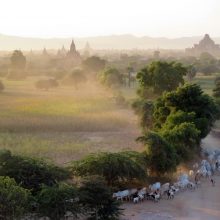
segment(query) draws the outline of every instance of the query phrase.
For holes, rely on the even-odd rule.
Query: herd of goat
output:
[[[207,157],[207,160],[202,160],[200,164],[197,163],[193,165],[193,170],[189,170],[189,175],[195,178],[193,182],[189,180],[189,176],[186,174],[181,175],[178,180],[178,181],[172,184],[170,183],[166,183],[162,185],[158,182],[151,185],[147,188],[147,186],[139,190],[135,188],[133,189],[128,189],[114,193],[112,197],[122,201],[124,200],[128,201],[132,201],[135,203],[141,202],[146,199],[151,201],[158,202],[162,198],[173,199],[176,194],[182,191],[189,190],[194,190],[200,186],[201,182],[201,178],[207,178],[214,184],[213,176],[216,171],[220,172],[220,151],[211,151],[205,153]]]

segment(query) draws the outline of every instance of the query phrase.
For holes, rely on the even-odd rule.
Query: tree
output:
[[[20,50],[15,50],[12,55],[10,59],[11,61],[11,69],[8,76],[9,79],[18,80],[24,79],[26,76],[25,68],[26,64],[26,58]]]
[[[93,220],[117,220],[121,214],[120,203],[112,198],[112,193],[103,180],[96,178],[91,178],[89,179],[84,181],[82,185],[79,190],[80,194],[80,202],[84,208],[88,217],[88,219]]]
[[[77,88],[78,90],[79,85],[80,85],[86,82],[86,80],[87,80],[85,75],[83,71],[79,69],[75,69],[74,71],[73,69],[73,72],[65,78],[63,82],[64,82],[65,85],[74,86],[76,90]]]
[[[98,76],[101,83],[106,86],[110,88],[117,87],[118,87],[123,84],[123,77],[121,73],[120,75],[120,72],[115,68],[108,68],[101,72]]]
[[[195,118],[194,122],[196,126],[197,129],[200,130],[200,137],[203,138],[209,133],[214,123],[217,118],[219,109],[218,108],[218,107],[212,98],[208,95],[203,92],[199,85],[195,84],[187,84],[181,87],[180,87],[175,91],[174,91],[164,94],[163,98],[164,102],[164,106],[169,108],[171,112],[172,111],[179,111],[179,110],[183,111],[187,113],[194,112],[195,114]]]
[[[159,175],[164,174],[171,171],[175,171],[177,164],[177,157],[175,148],[168,142],[159,134],[155,132],[149,132],[142,136],[136,139],[139,141],[143,143],[147,146],[147,163],[152,173]]]
[[[61,184],[57,186],[47,187],[49,186],[43,186],[43,187],[39,193],[37,194],[36,199],[38,206],[38,211],[40,215],[41,216],[45,216],[50,217],[50,219],[56,220],[60,220],[60,219],[65,217],[65,215],[68,212],[72,214],[75,219],[81,211],[81,209],[78,202],[79,199],[77,189],[73,186],[65,184]]]
[[[31,190],[33,194],[34,194],[41,189],[42,184],[49,186],[53,186],[59,181],[69,178],[69,173],[66,169],[58,167],[52,164],[46,162],[42,160],[29,158],[28,157],[12,155],[10,151],[4,150],[0,152],[0,176],[8,176],[15,179],[15,181],[19,184],[24,188]]]
[[[163,127],[163,129],[161,133],[165,140],[169,142],[175,148],[178,158],[178,162],[187,160],[192,159],[196,152],[197,153],[200,149],[200,139],[199,134],[200,136],[200,131],[196,128],[194,124],[189,122],[182,122],[184,123],[177,124],[171,129],[167,129],[167,127]]]
[[[49,79],[45,80],[40,80],[35,83],[36,88],[38,89],[42,89],[47,91],[48,90],[52,88],[54,88],[58,87],[59,84],[58,83],[55,79]]]
[[[100,58],[101,57],[94,56],[92,56],[86,59],[82,62],[83,69],[85,69],[87,71],[94,72],[96,73],[104,69],[106,64],[106,61],[105,60]]]
[[[26,59],[22,52],[19,50],[15,50],[12,55],[11,58],[11,64],[13,68],[18,69],[24,69],[26,65]]]
[[[152,88],[155,94],[162,94],[162,92],[175,90],[179,85],[184,83],[183,75],[184,76],[187,72],[187,68],[183,67],[181,63],[171,62],[158,61],[154,61],[146,67],[141,70],[137,75],[137,79],[139,83],[140,87],[140,89],[144,91],[144,90],[148,88]]]
[[[79,161],[73,162],[70,168],[73,174],[81,176],[98,175],[103,177],[109,185],[113,185],[117,182],[121,181],[125,181],[135,179],[143,180],[146,176],[143,164],[142,165],[143,160],[140,160],[140,154],[138,160],[134,158],[138,158],[138,153],[131,157],[131,153],[108,153],[104,153],[92,154]]]
[[[3,85],[2,81],[0,81],[0,91],[1,93],[4,89],[4,83]]]
[[[21,217],[28,212],[29,208],[29,202],[31,198],[30,192],[28,190],[24,189],[17,184],[14,179],[8,177],[0,176],[0,219],[2,220],[6,220],[17,219]]]
[[[145,131],[148,129],[151,129],[153,124],[153,108],[154,110],[153,102],[148,100],[141,99],[137,99],[132,103],[132,107],[135,111],[136,114],[139,115],[140,119],[140,124],[144,132]]]

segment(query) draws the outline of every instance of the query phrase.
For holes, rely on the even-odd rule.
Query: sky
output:
[[[190,36],[200,36],[207,33],[215,37],[220,36],[220,0],[0,0],[0,34],[30,37],[39,37],[43,38],[60,37],[84,37],[109,35],[132,34],[138,36],[165,37],[172,38]]]

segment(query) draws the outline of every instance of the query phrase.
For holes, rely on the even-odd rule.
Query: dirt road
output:
[[[125,208],[123,220],[128,220],[185,220],[220,220],[220,173],[217,173],[214,177],[216,184],[214,188],[209,181],[210,180],[204,179],[202,181],[201,187],[194,191],[190,191],[190,190],[177,194],[173,200],[162,199],[159,203],[155,203],[151,201],[146,201],[138,204],[126,203],[122,206]],[[212,133],[204,139],[202,145],[206,147],[215,148],[220,148],[220,138],[218,133]]]

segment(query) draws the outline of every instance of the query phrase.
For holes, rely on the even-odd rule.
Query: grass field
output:
[[[4,92],[0,94],[0,148],[4,148],[9,149],[13,152],[20,154],[50,158],[61,164],[73,159],[77,159],[91,152],[111,150],[116,151],[124,149],[130,149],[139,147],[135,141],[138,134],[137,118],[129,107],[123,108],[116,105],[111,91],[108,91],[93,85],[88,85],[80,90],[76,90],[68,87],[60,87],[47,91],[40,91],[35,89],[34,82],[37,80],[33,78],[22,81],[12,81],[2,80],[5,86]]]
[[[143,147],[135,142],[136,137],[141,133],[138,127],[137,118],[129,106],[123,107],[117,106],[114,101],[112,92],[94,85],[87,85],[79,91],[69,87],[60,87],[47,91],[40,91],[34,88],[34,83],[37,78],[31,78],[24,81],[9,81],[2,79],[5,86],[4,92],[0,94],[0,149],[9,149],[13,152],[19,154],[48,158],[53,160],[58,163],[63,164],[71,160],[78,159],[89,153],[100,151],[117,151],[127,149],[141,150]],[[215,76],[198,76],[192,81],[200,85],[206,93],[211,94],[213,89]],[[136,96],[135,92],[136,88],[122,90],[123,94],[128,101],[134,99]],[[218,121],[217,126],[220,124]]]

